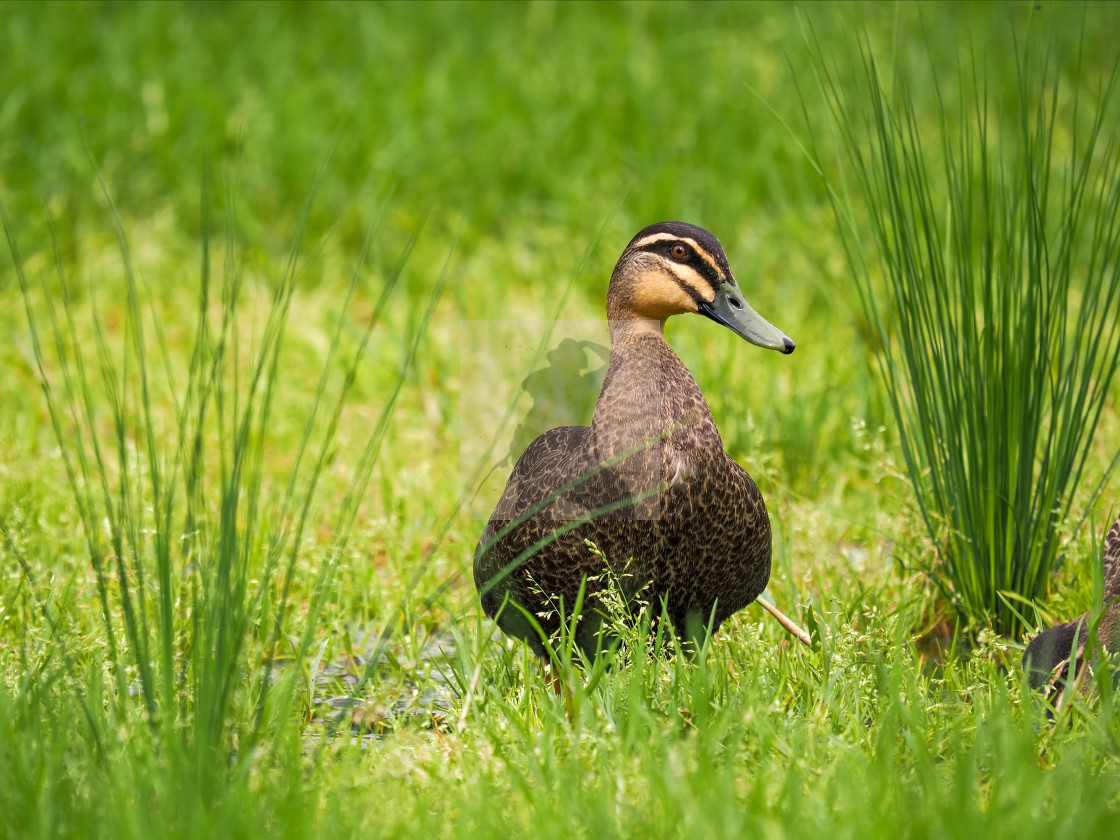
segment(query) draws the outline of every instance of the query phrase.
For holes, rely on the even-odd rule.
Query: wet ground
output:
[[[313,688],[305,706],[307,725],[305,735],[314,740],[346,734],[369,741],[403,728],[447,730],[455,724],[458,701],[458,688],[453,669],[457,653],[454,637],[449,633],[437,631],[429,634],[420,643],[364,630],[352,630],[347,633],[346,645],[327,645],[324,649],[333,648],[334,657],[328,660],[326,653],[316,665],[313,651],[309,665],[315,677],[307,683]]]

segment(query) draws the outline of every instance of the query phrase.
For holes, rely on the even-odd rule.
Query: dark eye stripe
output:
[[[718,290],[724,280],[705,257],[706,255],[700,254],[694,249],[685,244],[686,254],[684,259],[677,257],[673,252],[673,248],[682,243],[669,243],[667,248],[663,249],[652,248],[649,250],[661,250],[662,253],[675,261],[682,262],[697,272],[714,290]]]
[[[678,240],[665,240],[651,243],[643,249],[653,252],[658,253],[672,260],[688,265],[700,274],[714,290],[718,290],[726,279],[712,266],[714,261],[711,256],[692,244]],[[687,250],[684,258],[678,257],[673,253],[673,249],[681,245]]]
[[[657,254],[676,263],[687,265],[697,272],[714,290],[718,290],[722,284],[728,280],[728,275],[718,266],[725,263],[723,259],[715,256],[693,239],[684,238],[660,231],[631,244],[632,249]],[[684,246],[689,253],[683,258],[674,256],[671,249],[680,245]]]

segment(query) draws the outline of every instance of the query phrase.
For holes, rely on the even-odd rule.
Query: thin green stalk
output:
[[[1057,79],[1057,54],[1032,33],[1015,47],[1018,107],[1010,120],[994,111],[979,59],[957,65],[958,110],[945,100],[944,69],[931,66],[933,114],[920,113],[909,78],[893,68],[889,95],[868,39],[858,41],[864,84],[858,91],[842,89],[810,30],[819,90],[827,105],[845,169],[853,174],[866,208],[856,208],[845,187],[828,191],[866,316],[875,333],[878,366],[898,428],[903,458],[915,490],[918,507],[940,563],[933,571],[959,611],[970,622],[992,621],[1002,632],[1017,629],[1019,621],[1000,594],[1008,591],[1029,599],[1041,596],[1061,551],[1060,531],[1078,491],[1093,435],[1120,364],[1120,331],[1115,314],[1120,297],[1120,272],[1114,255],[1120,245],[1120,170],[1114,137],[1102,131],[1113,113],[1120,62],[1114,64],[1095,101],[1087,104],[1079,91],[1070,100]],[[865,231],[870,231],[876,261],[865,258]]]

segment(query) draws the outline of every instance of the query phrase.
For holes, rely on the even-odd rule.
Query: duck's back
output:
[[[1105,537],[1103,551],[1103,575],[1104,593],[1106,601],[1113,598],[1120,598],[1120,519],[1119,517]]]
[[[1100,633],[1101,641],[1109,652],[1113,654],[1120,652],[1120,517],[1107,533],[1104,543],[1102,562],[1103,566],[1103,600]]]

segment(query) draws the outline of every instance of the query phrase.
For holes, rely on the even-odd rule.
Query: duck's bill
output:
[[[785,354],[791,354],[795,348],[794,342],[777,328],[760,316],[748,303],[736,284],[724,283],[717,291],[712,303],[699,303],[699,312],[709,318],[725,326],[749,342],[758,346],[779,351]]]

